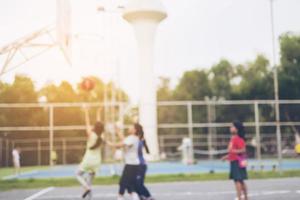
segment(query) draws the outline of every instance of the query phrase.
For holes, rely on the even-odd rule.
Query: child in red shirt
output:
[[[237,194],[237,199],[240,200],[242,199],[242,194],[244,194],[244,200],[248,200],[247,191],[247,187],[244,180],[248,179],[247,178],[247,171],[245,163],[246,146],[245,139],[245,129],[242,122],[236,121],[235,121],[230,128],[230,131],[232,135],[231,139],[228,146],[228,155],[224,156],[221,160],[229,160],[230,162],[230,179],[234,180],[236,188]]]
[[[237,135],[233,135],[231,138],[228,149],[229,153],[228,151],[228,160],[231,161],[239,160],[239,155],[236,150],[240,150],[245,148],[245,143],[244,139]]]

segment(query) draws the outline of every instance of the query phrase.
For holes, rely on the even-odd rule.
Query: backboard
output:
[[[56,26],[57,38],[57,42],[63,52],[66,59],[70,64],[71,62],[71,58],[72,50],[71,52],[72,37],[71,16],[71,5],[70,0],[56,0],[57,7],[56,14]]]

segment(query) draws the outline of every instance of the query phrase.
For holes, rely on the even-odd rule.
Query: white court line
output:
[[[34,194],[29,197],[28,197],[23,200],[32,200],[36,199],[36,198],[41,196],[55,189],[53,188],[55,187],[50,187],[45,189],[44,189]]]
[[[266,191],[262,192],[262,195],[269,195],[280,194],[284,194],[292,192],[288,190],[282,190],[280,191]]]
[[[77,195],[54,195],[42,197],[38,198],[41,199],[45,199],[43,200],[52,199],[81,199],[81,195],[79,194]],[[111,193],[109,194],[92,194],[92,197],[95,198],[117,198],[118,195],[115,193]]]
[[[275,191],[266,191],[256,192],[248,194],[249,197],[253,197],[264,196],[269,196],[281,194],[287,194],[292,192],[293,191],[285,190],[277,190],[279,191],[273,190]],[[235,200],[238,200],[238,198],[235,198]]]
[[[176,196],[203,196],[219,195],[221,194],[226,195],[230,194],[230,195],[235,193],[234,191],[230,191],[226,192],[226,191],[224,192],[181,192],[163,193],[153,193],[153,196],[162,196],[167,197],[171,196],[171,197],[175,195]],[[38,199],[77,199],[81,198],[80,197],[80,194],[76,195],[57,195],[45,196]],[[117,197],[117,193],[105,193],[107,194],[100,193],[99,193],[91,195],[95,198],[112,198]]]
[[[8,180],[15,179],[21,176],[23,176],[35,174],[39,172],[38,170],[34,170],[32,171],[21,173],[18,175],[11,175],[3,177],[2,180]]]
[[[231,195],[235,195],[236,191],[223,191],[221,192],[182,192],[162,193],[153,193],[153,196],[165,197],[174,196],[208,196]],[[287,194],[292,192],[293,191],[285,190],[281,190],[277,191],[256,191],[252,192],[247,196],[251,197],[266,196],[271,196],[281,194]],[[80,194],[76,195],[56,195],[46,196],[39,198],[44,200],[51,199],[81,199]],[[117,193],[108,193],[104,194],[102,193],[93,194],[94,199],[95,198],[112,198],[117,197]],[[300,194],[300,189],[299,191],[295,191],[296,193],[299,192]]]

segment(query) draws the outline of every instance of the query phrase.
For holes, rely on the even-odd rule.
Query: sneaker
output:
[[[86,190],[82,195],[82,197],[83,199],[87,197],[87,194],[88,196],[91,192],[91,190]]]

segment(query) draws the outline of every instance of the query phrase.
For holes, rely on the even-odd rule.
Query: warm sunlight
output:
[[[300,0],[25,0],[1,0],[0,9],[0,199],[11,200],[75,200],[80,199],[127,200],[253,200],[300,199]]]

